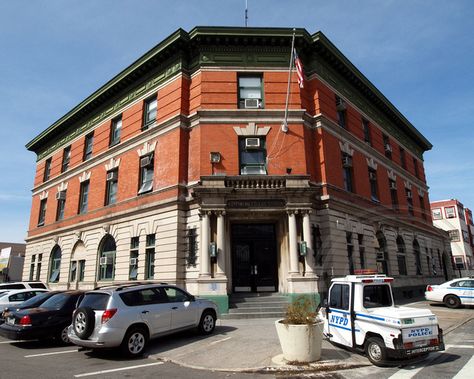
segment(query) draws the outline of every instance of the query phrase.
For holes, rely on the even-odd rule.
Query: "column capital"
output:
[[[286,211],[288,215],[295,215],[299,213],[299,210],[297,209],[287,209]]]
[[[224,216],[226,215],[226,211],[224,210],[216,210],[212,212],[217,216]]]
[[[305,215],[309,215],[313,212],[312,209],[303,209],[299,211],[302,213],[300,214]]]

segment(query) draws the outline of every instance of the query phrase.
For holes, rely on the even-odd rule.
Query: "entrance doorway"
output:
[[[276,292],[278,289],[277,272],[277,257],[275,224],[234,224],[231,226],[232,250],[232,258],[233,292]]]

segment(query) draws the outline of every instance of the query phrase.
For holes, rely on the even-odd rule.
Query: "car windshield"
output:
[[[60,293],[52,296],[41,305],[42,308],[55,309],[59,309],[64,306],[69,299],[70,295],[62,293]]]
[[[20,304],[22,308],[27,308],[32,306],[33,305],[40,304],[44,302],[48,297],[52,296],[52,294],[47,292],[36,295]]]
[[[365,285],[363,292],[363,305],[365,308],[388,307],[392,305],[392,300],[391,293],[389,285]]]
[[[98,293],[87,293],[84,297],[80,304],[80,307],[89,307],[94,310],[105,310],[107,307],[108,301],[110,297],[108,294]]]

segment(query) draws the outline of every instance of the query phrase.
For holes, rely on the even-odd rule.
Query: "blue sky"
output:
[[[25,144],[136,59],[178,28],[189,30],[198,25],[244,26],[244,0],[183,0],[179,1],[147,0],[0,0],[0,241],[21,242],[26,237],[36,156],[24,148]],[[474,132],[474,0],[410,0],[330,0],[249,0],[249,26],[304,27],[311,33],[321,30],[386,96],[433,144],[434,148],[424,155],[431,200],[458,198],[466,207],[474,208]]]

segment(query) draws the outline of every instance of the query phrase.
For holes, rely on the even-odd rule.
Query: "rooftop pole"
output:
[[[249,26],[248,25],[248,0],[246,0],[245,3],[245,27]]]

